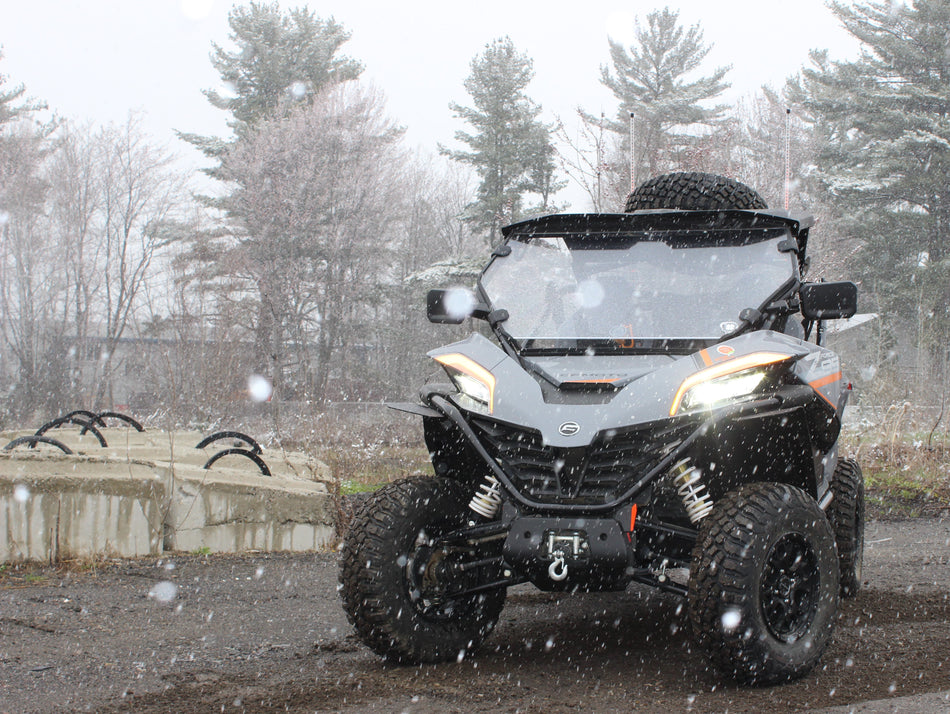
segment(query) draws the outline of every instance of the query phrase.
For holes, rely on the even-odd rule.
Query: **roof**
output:
[[[717,229],[787,227],[796,235],[807,231],[815,222],[810,215],[801,214],[795,215],[783,211],[749,210],[731,209],[726,210],[691,211],[683,210],[648,210],[625,213],[551,214],[514,223],[504,227],[501,232],[507,237],[513,234],[527,235],[635,232],[650,230],[678,230],[701,227]]]

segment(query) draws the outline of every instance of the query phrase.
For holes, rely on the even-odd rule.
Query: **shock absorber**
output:
[[[501,485],[497,479],[493,474],[488,474],[483,481],[469,503],[469,508],[479,515],[489,520],[495,517],[502,502],[501,492]]]
[[[675,464],[671,470],[677,491],[682,500],[689,519],[694,525],[709,515],[714,505],[705,486],[701,481],[701,473],[699,469],[691,465],[689,459],[685,458]]]

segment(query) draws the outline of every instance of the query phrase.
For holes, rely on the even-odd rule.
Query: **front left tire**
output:
[[[834,537],[830,525],[817,503],[799,488],[779,483],[752,483],[724,496],[701,524],[700,533],[693,551],[688,596],[689,613],[694,635],[718,670],[744,684],[769,685],[801,677],[815,666],[831,638],[838,601],[839,573]]]

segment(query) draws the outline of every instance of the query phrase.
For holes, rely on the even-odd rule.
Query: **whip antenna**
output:
[[[604,167],[603,143],[604,123],[605,114],[602,110],[600,118],[598,138],[596,144],[596,165],[595,169],[596,177],[596,210],[601,211],[602,195],[602,174]]]
[[[785,135],[785,169],[784,192],[784,206],[786,211],[789,211],[790,195],[790,108],[786,107]]]
[[[635,135],[635,116],[633,112],[630,112],[629,117],[630,169],[630,191],[633,192],[636,188],[636,164]]]

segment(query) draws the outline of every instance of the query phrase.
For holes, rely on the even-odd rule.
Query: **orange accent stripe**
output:
[[[839,370],[838,372],[828,375],[815,381],[809,382],[809,386],[817,390],[822,387],[840,380],[842,379],[842,374]]]
[[[707,349],[702,349],[699,353],[704,362],[706,366],[712,366],[713,362],[708,353]]]
[[[638,504],[634,503],[631,508],[630,517],[630,532],[633,532],[635,527],[635,523],[637,515],[637,505]]]
[[[826,386],[842,379],[842,374],[839,370],[838,372],[831,374],[817,380],[808,383],[816,392],[819,396],[825,400],[832,408],[837,409],[837,405],[832,402],[829,397],[819,390],[820,388]]]

